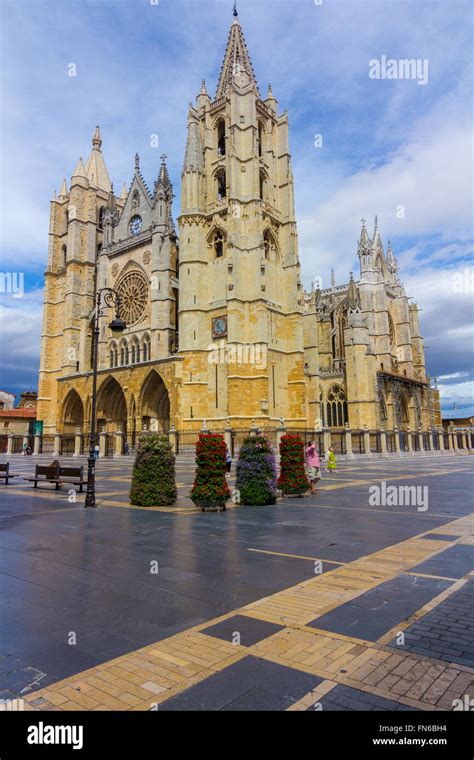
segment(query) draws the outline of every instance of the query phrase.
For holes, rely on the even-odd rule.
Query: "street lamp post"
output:
[[[95,446],[96,436],[97,374],[98,346],[100,333],[99,326],[99,318],[104,315],[106,308],[115,308],[115,317],[111,322],[109,327],[114,334],[121,334],[126,327],[125,321],[121,319],[119,311],[120,307],[120,299],[117,293],[111,288],[101,288],[96,295],[96,303],[93,336],[93,357],[92,380],[92,396],[88,466],[88,475],[86,493],[84,507],[96,507],[95,492]]]

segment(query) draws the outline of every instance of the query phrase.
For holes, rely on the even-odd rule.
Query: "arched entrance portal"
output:
[[[148,376],[143,385],[141,395],[141,406],[142,428],[146,427],[147,430],[157,432],[168,432],[170,427],[170,405],[169,396],[165,384],[161,377],[156,371],[152,371]]]
[[[73,388],[67,395],[63,405],[62,422],[62,429],[63,433],[68,434],[76,433],[78,428],[83,429],[84,417],[83,405],[79,394]]]
[[[127,407],[124,394],[120,385],[113,377],[109,377],[101,387],[98,393],[97,402],[97,423],[99,432],[105,428],[106,432],[115,432],[120,430],[125,433],[127,432]]]

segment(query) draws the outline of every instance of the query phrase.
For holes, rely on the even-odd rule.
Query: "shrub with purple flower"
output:
[[[245,440],[241,448],[237,465],[237,473],[236,488],[240,493],[240,503],[248,505],[258,505],[275,504],[277,495],[277,471],[274,453],[267,439],[262,436],[254,436]]]

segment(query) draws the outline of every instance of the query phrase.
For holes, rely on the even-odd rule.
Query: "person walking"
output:
[[[317,494],[316,484],[321,480],[320,462],[319,458],[314,441],[310,441],[307,445],[305,454],[308,478],[310,483],[311,494]]]
[[[336,467],[337,467],[336,459],[334,451],[332,444],[328,449],[327,456],[326,467],[326,471],[330,473],[337,471]]]

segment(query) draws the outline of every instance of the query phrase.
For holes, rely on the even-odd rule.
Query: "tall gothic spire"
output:
[[[92,140],[92,149],[85,168],[86,174],[91,186],[110,192],[111,186],[110,179],[101,149],[102,141],[100,132],[100,128],[97,124]]]
[[[257,94],[260,95],[255,75],[242,29],[238,20],[238,14],[235,2],[234,7],[234,19],[230,29],[226,51],[221,69],[216,95],[216,99],[226,95],[229,87],[237,76],[245,74],[253,84]]]

